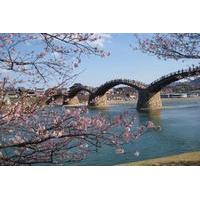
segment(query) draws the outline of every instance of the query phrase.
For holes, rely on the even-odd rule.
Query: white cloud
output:
[[[98,47],[102,47],[100,48],[104,47],[104,44],[111,39],[111,34],[106,34],[108,33],[104,34],[106,33],[98,33],[94,35],[99,36],[101,36],[101,38],[93,42],[93,45]]]

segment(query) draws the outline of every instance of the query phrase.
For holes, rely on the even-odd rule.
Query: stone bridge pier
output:
[[[79,105],[80,103],[80,102],[77,96],[74,97],[70,99],[65,99],[64,101],[64,105],[73,105],[71,106],[75,105]]]
[[[141,111],[145,111],[154,110],[162,109],[162,101],[160,96],[160,92],[151,92],[147,89],[141,89],[139,90],[138,91],[138,95],[137,110]]]
[[[94,107],[98,107],[96,108],[100,107],[104,107],[108,106],[107,99],[107,97],[105,93],[103,96],[99,96],[95,98],[91,95],[89,98],[88,105],[89,106]]]
[[[162,109],[162,101],[160,96],[160,92],[151,92],[147,89],[141,89],[137,91],[139,92],[138,93],[137,110],[140,111],[149,111]],[[105,93],[103,96],[100,96],[96,97],[96,98],[91,95],[88,102],[88,105],[92,107],[106,107],[107,105],[107,98]]]

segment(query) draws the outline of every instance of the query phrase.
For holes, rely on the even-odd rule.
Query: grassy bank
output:
[[[166,157],[159,158],[147,160],[135,162],[133,162],[122,164],[124,166],[195,166],[200,166],[200,151],[196,151],[198,152],[193,152],[180,154]]]

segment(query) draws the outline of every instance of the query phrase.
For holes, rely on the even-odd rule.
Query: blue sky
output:
[[[162,76],[166,74],[183,68],[187,68],[188,64],[185,62],[169,60],[167,61],[157,59],[156,57],[145,54],[139,51],[133,51],[130,46],[130,44],[135,45],[135,38],[133,34],[121,34],[110,34],[110,38],[104,41],[103,48],[106,50],[111,52],[111,56],[104,58],[94,56],[90,56],[89,58],[84,58],[79,68],[79,71],[83,71],[76,79],[74,82],[78,82],[85,85],[94,86],[98,86],[102,84],[107,81],[118,78],[122,78],[133,79],[149,83]]]
[[[73,82],[70,81],[68,86],[75,83],[79,83],[90,86],[95,87],[99,86],[107,81],[115,79],[122,78],[141,81],[147,84],[164,75],[178,70],[183,68],[187,68],[194,60],[186,62],[177,61],[171,60],[160,60],[156,57],[145,54],[140,51],[134,51],[129,45],[136,46],[136,41],[135,37],[133,33],[127,34],[123,33],[115,34],[102,34],[104,39],[97,42],[105,51],[109,51],[111,53],[110,56],[104,58],[92,55],[90,56],[84,56],[80,65],[75,71],[74,73],[78,73],[81,72]],[[33,84],[25,77],[22,79],[26,82],[17,85],[22,86],[33,88],[36,87],[45,87],[54,86],[58,84],[54,75],[52,80],[49,78],[50,82],[47,86],[43,83]],[[9,71],[3,70],[4,75],[10,75],[17,79],[16,73]],[[27,49],[28,47],[30,51],[38,44],[33,44],[31,47],[30,44],[23,49],[19,49],[23,51]],[[147,37],[151,34],[141,34],[139,35]]]

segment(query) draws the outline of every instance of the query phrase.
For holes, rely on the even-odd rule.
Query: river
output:
[[[95,110],[93,109],[88,112],[95,114],[99,112],[102,112],[107,115],[112,116],[116,115],[122,112],[127,111],[137,117],[137,121],[138,125],[144,123],[148,120],[152,121],[157,125],[161,126],[161,130],[157,131],[151,130],[147,132],[137,140],[130,144],[125,145],[125,154],[118,155],[112,147],[105,146],[98,150],[98,152],[93,152],[84,160],[80,162],[74,163],[72,165],[115,165],[130,162],[166,156],[187,152],[200,150],[200,98],[193,98],[189,99],[177,99],[163,100],[164,109],[160,111],[149,113],[139,113],[136,109],[134,104],[126,104],[110,105],[107,109],[103,110]]]

